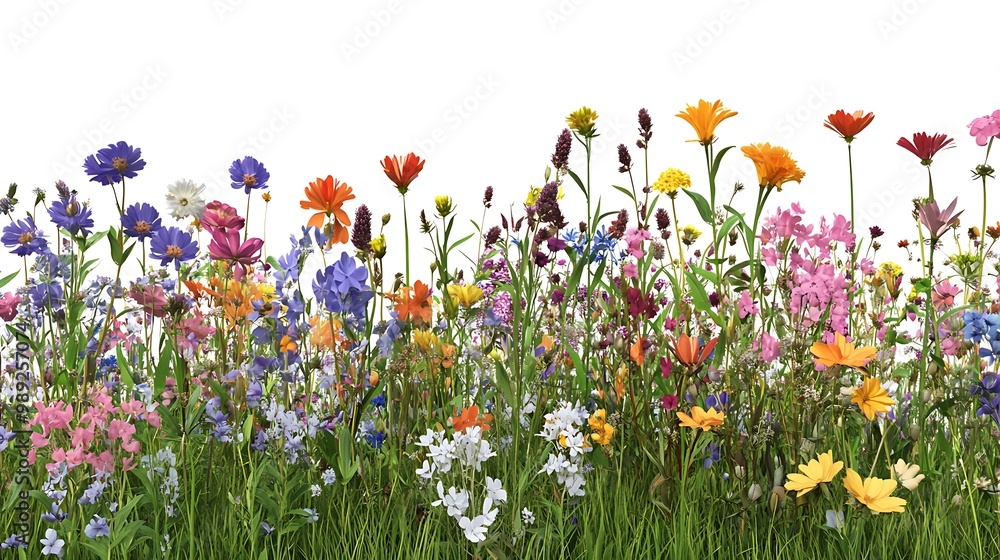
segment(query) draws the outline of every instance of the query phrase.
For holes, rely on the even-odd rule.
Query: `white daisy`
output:
[[[204,210],[206,203],[203,194],[206,189],[205,185],[196,185],[193,181],[181,179],[168,186],[167,203],[173,217],[180,220],[181,219],[192,217],[200,217]]]

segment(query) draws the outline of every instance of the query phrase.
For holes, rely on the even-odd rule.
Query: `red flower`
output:
[[[845,141],[849,143],[872,122],[874,115],[870,112],[866,114],[860,110],[853,113],[849,114],[842,110],[838,110],[833,114],[829,115],[827,120],[824,124],[825,127],[838,133]]]
[[[382,166],[386,175],[396,186],[400,193],[405,195],[410,184],[418,175],[423,168],[425,161],[411,152],[404,157],[396,156],[386,156],[382,162]]]
[[[934,156],[941,150],[948,147],[954,147],[954,139],[950,138],[945,134],[940,134],[928,135],[926,132],[914,133],[912,142],[904,137],[900,138],[897,144],[911,152],[921,160],[921,164],[926,166],[931,164]]]

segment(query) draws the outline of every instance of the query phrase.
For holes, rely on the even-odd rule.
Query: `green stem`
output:
[[[404,239],[405,261],[405,281],[406,285],[410,285],[410,260],[409,241],[408,226],[407,211],[405,193],[403,195],[403,211]]]
[[[847,144],[848,152],[849,171],[850,191],[851,226],[851,232],[854,233],[855,229],[855,198],[854,194],[853,171],[851,147],[850,143]]]

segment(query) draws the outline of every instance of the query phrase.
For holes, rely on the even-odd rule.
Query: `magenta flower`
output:
[[[137,302],[144,310],[149,315],[155,317],[162,318],[166,316],[167,295],[161,285],[146,285],[141,287],[137,286],[133,286],[129,294],[130,298]]]
[[[1000,108],[989,115],[974,119],[968,126],[970,130],[970,135],[976,138],[977,145],[982,146],[986,145],[991,137],[1000,137]]]
[[[243,277],[249,267],[258,261],[260,257],[260,251],[263,245],[263,240],[258,238],[251,238],[241,243],[239,230],[217,229],[211,231],[212,239],[208,247],[210,256],[216,260],[222,260],[231,262],[233,266],[237,268],[238,279]]]
[[[20,302],[20,297],[12,292],[9,292],[5,294],[0,294],[0,319],[2,319],[6,322],[11,322],[17,314],[17,307]]]
[[[909,151],[920,159],[922,165],[929,166],[937,153],[943,149],[950,147],[954,147],[954,139],[950,138],[945,134],[938,134],[930,135],[924,132],[913,134],[912,141],[902,136],[896,144]]]
[[[780,354],[780,341],[775,337],[766,331],[759,340],[760,354],[760,359],[768,363],[773,362]]]
[[[748,291],[743,291],[738,302],[739,312],[739,318],[744,319],[749,315],[758,315],[759,310],[754,301],[749,295]]]
[[[201,221],[203,228],[210,233],[217,229],[232,230],[241,230],[245,224],[244,218],[239,216],[235,208],[225,203],[218,201],[212,201],[206,205]]]

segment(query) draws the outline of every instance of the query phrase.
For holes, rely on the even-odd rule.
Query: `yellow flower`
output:
[[[696,406],[691,409],[691,415],[678,411],[676,414],[682,426],[688,427],[694,429],[700,428],[705,431],[709,431],[715,427],[723,424],[725,416],[723,412],[718,411],[714,408],[710,408],[706,411],[700,407]]]
[[[796,161],[790,157],[790,153],[786,149],[779,146],[772,146],[768,143],[751,145],[742,147],[743,152],[755,165],[758,177],[758,182],[761,187],[775,187],[780,192],[783,184],[789,182],[800,183],[806,174],[797,165]]]
[[[901,484],[910,491],[913,491],[924,478],[924,474],[917,474],[921,468],[916,464],[907,464],[901,457],[892,468],[893,477],[898,479]]]
[[[279,344],[280,348],[280,352],[284,353],[289,352],[293,352],[297,350],[297,343],[293,340],[287,335],[284,335],[281,339]]]
[[[684,244],[689,246],[696,242],[698,238],[702,233],[701,231],[696,228],[692,225],[688,225],[681,229],[681,237]]]
[[[413,331],[413,340],[423,353],[429,353],[431,349],[439,346],[439,339],[437,335],[428,330],[422,330],[418,329],[418,330]]]
[[[887,412],[894,403],[894,400],[890,397],[877,378],[866,378],[862,386],[855,388],[850,402],[858,405],[862,412],[869,420],[873,420],[876,414]]]
[[[810,460],[808,464],[800,464],[798,468],[801,473],[790,473],[785,484],[785,489],[789,491],[797,491],[797,496],[803,496],[820,484],[831,482],[836,474],[840,472],[844,465],[842,461],[833,462],[832,450],[819,454],[817,459]]]
[[[682,188],[686,189],[692,186],[690,175],[683,171],[675,168],[669,168],[661,173],[659,177],[652,186],[653,189],[661,193],[666,193],[671,194],[675,193]]]
[[[598,409],[591,416],[588,421],[589,426],[594,431],[591,435],[594,442],[601,445],[609,445],[616,431],[613,425],[606,422],[606,409]]]
[[[479,301],[484,295],[484,291],[474,284],[460,285],[456,284],[452,284],[447,287],[449,295],[465,307],[470,307]]]
[[[737,112],[729,110],[723,107],[722,102],[718,100],[712,103],[700,99],[697,106],[688,105],[686,109],[676,116],[686,121],[694,128],[697,137],[696,141],[704,145],[712,143],[715,137],[714,132],[716,127],[724,120],[738,114]]]
[[[525,206],[534,206],[537,202],[537,200],[541,192],[541,188],[539,187],[531,186],[527,197],[525,201]],[[564,192],[563,187],[560,183],[558,190],[557,199],[561,201],[564,197]]]
[[[848,467],[844,481],[845,487],[854,497],[857,501],[863,504],[874,513],[880,513],[903,512],[907,500],[890,496],[897,486],[896,480],[887,479],[867,478],[862,482],[860,475]]]
[[[878,268],[878,274],[886,276],[897,277],[902,274],[903,270],[901,266],[891,261],[888,261],[881,264]]]
[[[269,203],[271,200],[271,194],[267,192],[266,192],[262,194],[262,199],[267,203]]]
[[[897,285],[897,281],[903,272],[902,268],[896,263],[887,261],[878,266],[873,279],[869,283],[880,289],[880,296],[884,297],[887,292],[893,299],[897,298],[900,292]]]
[[[452,197],[445,195],[435,197],[435,205],[440,217],[444,218],[451,213],[453,205]]]
[[[582,136],[587,137],[591,137],[595,136],[595,123],[598,116],[595,111],[585,106],[584,106],[569,115],[566,120],[567,125]]]
[[[838,365],[859,368],[864,366],[877,355],[877,349],[872,346],[867,346],[856,348],[854,344],[847,341],[844,335],[838,332],[835,335],[835,342],[831,344],[820,342],[815,342],[810,349],[817,362],[827,367]]]
[[[386,239],[384,234],[380,234],[380,235],[372,239],[370,243],[371,250],[376,258],[383,258],[386,253]]]
[[[270,284],[258,284],[257,286],[264,302],[267,303],[271,303],[277,298],[275,286]]]

